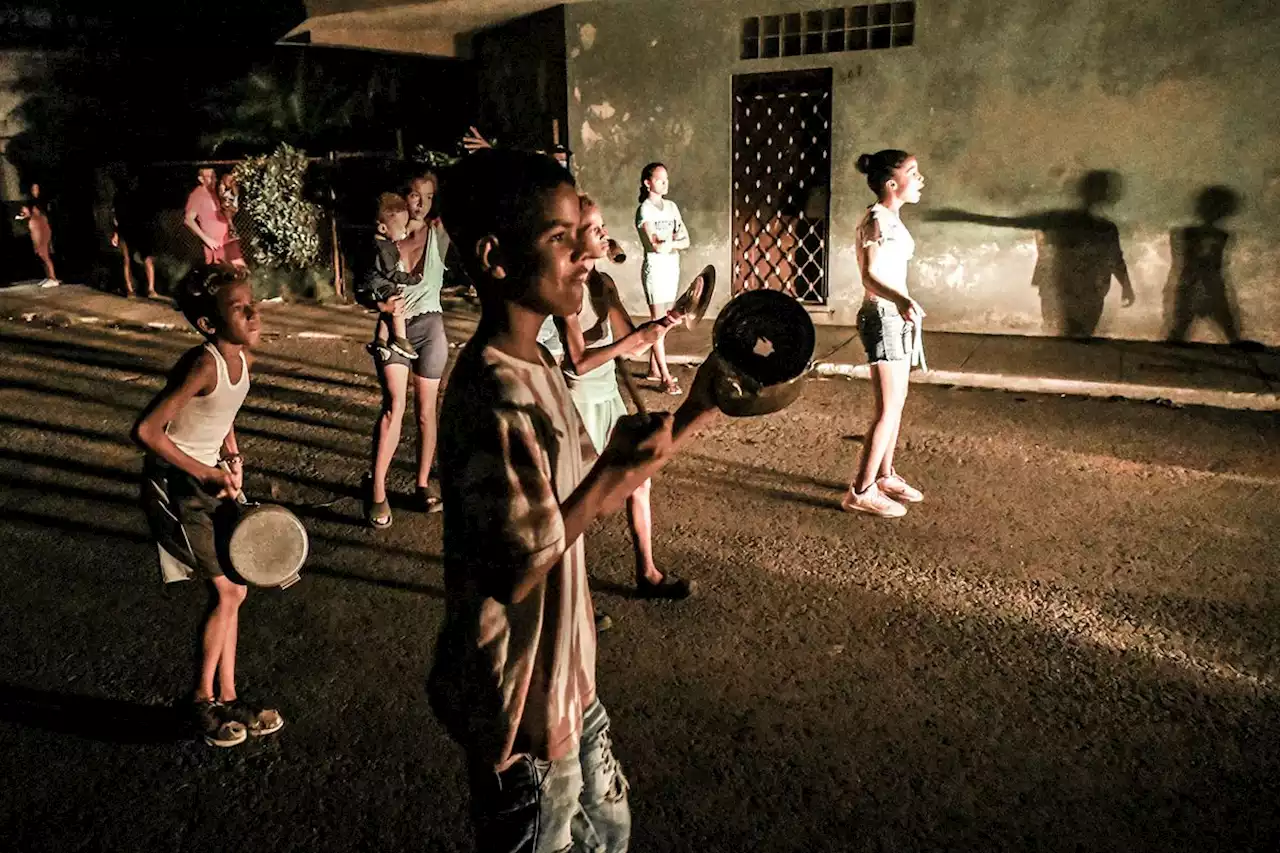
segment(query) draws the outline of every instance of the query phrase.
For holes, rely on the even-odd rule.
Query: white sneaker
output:
[[[45,288],[57,287],[61,284],[58,280],[50,278],[46,278],[40,282],[40,287]]]
[[[877,486],[888,497],[898,502],[917,503],[922,502],[924,498],[923,493],[909,484],[895,472],[892,474],[877,481]]]
[[[842,509],[847,512],[861,512],[887,518],[895,518],[904,516],[907,511],[905,507],[882,493],[878,486],[874,483],[862,492],[855,492],[852,487],[847,491],[841,503]]]

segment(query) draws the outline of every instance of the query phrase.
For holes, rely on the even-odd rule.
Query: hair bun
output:
[[[874,164],[874,159],[873,155],[864,153],[858,156],[856,163],[856,167],[858,171],[864,174],[869,174]]]

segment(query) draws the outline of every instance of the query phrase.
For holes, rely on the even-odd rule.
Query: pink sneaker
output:
[[[885,495],[898,502],[915,503],[922,502],[924,498],[923,493],[909,484],[895,472],[889,476],[881,478],[877,483],[878,487]]]
[[[904,516],[907,511],[905,507],[882,493],[878,486],[874,483],[862,492],[855,492],[852,487],[847,491],[841,503],[841,508],[847,512],[860,512],[887,518],[895,518]]]

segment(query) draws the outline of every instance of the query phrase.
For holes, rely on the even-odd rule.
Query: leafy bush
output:
[[[248,218],[250,225],[241,236],[242,249],[250,262],[260,267],[301,271],[316,266],[320,260],[321,238],[320,233],[321,209],[303,198],[303,188],[308,162],[305,153],[282,143],[272,154],[250,158],[237,165],[233,171],[241,190],[241,210]]]
[[[432,169],[440,169],[449,166],[458,161],[459,157],[436,150],[428,149],[422,145],[416,145],[411,156],[413,162],[426,166]]]

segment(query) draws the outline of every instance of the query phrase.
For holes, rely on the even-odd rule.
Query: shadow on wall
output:
[[[1221,226],[1223,221],[1238,212],[1242,199],[1231,187],[1211,186],[1201,190],[1195,202],[1196,224],[1173,229],[1170,233],[1171,267],[1165,290],[1166,315],[1169,319],[1168,341],[1178,343],[1185,342],[1194,320],[1205,318],[1216,324],[1231,344],[1241,345],[1234,294],[1227,286],[1224,271],[1231,234]]]
[[[1037,259],[1031,283],[1039,292],[1044,333],[1073,338],[1089,338],[1095,335],[1112,280],[1120,282],[1122,306],[1129,307],[1135,300],[1116,225],[1098,213],[1099,208],[1117,201],[1122,195],[1122,180],[1117,172],[1095,169],[1083,175],[1077,186],[1080,202],[1079,208],[1047,210],[1011,217],[994,216],[954,209],[933,210],[924,217],[930,221],[971,223],[1036,231]]]

